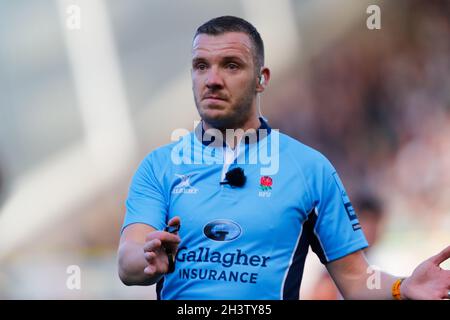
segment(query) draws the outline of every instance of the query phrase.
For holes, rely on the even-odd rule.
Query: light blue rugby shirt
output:
[[[150,153],[141,163],[132,180],[126,205],[127,209],[122,229],[133,223],[147,224],[159,230],[164,228],[168,220],[177,215],[181,217],[180,244],[176,257],[175,272],[164,276],[157,286],[158,299],[246,299],[298,299],[305,260],[309,245],[324,264],[364,248],[368,245],[350,201],[335,169],[321,153],[269,127],[261,118],[261,129],[255,139],[241,143],[237,158],[223,162],[225,154],[233,154],[219,139],[211,143],[205,142],[211,137],[200,139],[204,133],[201,125],[177,142],[159,148]],[[247,180],[243,188],[220,184],[224,179],[225,172],[236,167],[243,168]]]

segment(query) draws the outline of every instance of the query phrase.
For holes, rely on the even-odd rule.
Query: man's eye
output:
[[[235,63],[229,63],[228,65],[227,63],[227,68],[231,70],[235,70],[239,68],[239,66]]]
[[[208,66],[204,63],[198,63],[200,64],[196,64],[195,67],[196,69],[201,70],[205,70],[207,67]]]

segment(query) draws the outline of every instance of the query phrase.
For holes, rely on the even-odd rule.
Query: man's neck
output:
[[[239,144],[245,132],[250,129],[258,130],[261,125],[260,119],[256,116],[252,116],[242,125],[231,128],[221,129],[217,129],[220,130],[228,146],[233,149]],[[215,128],[208,123],[202,120],[203,129],[205,130]],[[227,137],[226,132],[227,129],[237,130],[234,134]]]

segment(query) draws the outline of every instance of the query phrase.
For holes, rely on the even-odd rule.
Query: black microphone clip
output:
[[[222,185],[224,184],[228,184],[231,186],[237,187],[241,187],[245,184],[246,180],[246,177],[242,168],[237,167],[233,169],[228,171],[225,176],[225,181],[219,183]]]

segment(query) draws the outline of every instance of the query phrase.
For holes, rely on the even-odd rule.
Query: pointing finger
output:
[[[439,253],[432,257],[431,260],[434,264],[439,265],[443,262],[450,258],[450,245],[449,245]]]
[[[177,235],[179,230],[181,226],[181,222],[179,217],[177,216],[169,220],[169,221],[166,228],[165,227],[164,231]]]
[[[173,218],[169,220],[168,225],[170,226],[181,225],[181,221],[179,216],[177,216],[173,217]]]

